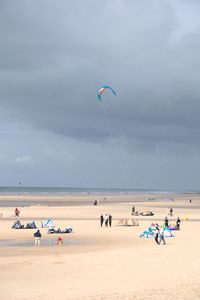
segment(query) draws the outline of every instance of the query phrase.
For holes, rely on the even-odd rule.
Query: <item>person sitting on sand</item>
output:
[[[20,229],[24,228],[24,225],[21,224],[19,220],[18,220],[13,224],[12,228],[16,229]]]
[[[133,206],[132,209],[132,215],[136,214],[135,213],[135,206]]]

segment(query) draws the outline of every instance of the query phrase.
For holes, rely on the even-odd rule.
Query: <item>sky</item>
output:
[[[0,171],[0,186],[17,186],[20,181],[23,186],[134,188],[160,189],[167,190],[177,189],[196,190],[200,189],[200,27],[200,0],[76,0],[72,1],[64,0],[0,0]],[[104,92],[101,103],[97,97],[97,91],[103,85],[110,85],[116,92],[116,96],[108,90]]]

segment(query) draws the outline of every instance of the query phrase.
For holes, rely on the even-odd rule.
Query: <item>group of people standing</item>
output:
[[[177,217],[176,223],[175,228],[176,226],[176,230],[180,230],[180,225],[181,221],[179,217]],[[165,227],[169,227],[169,221],[167,217],[168,216],[166,216],[164,221]]]
[[[106,228],[107,227],[109,226],[110,228],[112,225],[112,215],[108,214],[107,213],[104,217],[103,214],[101,214],[100,219],[100,226],[102,227],[104,223]]]

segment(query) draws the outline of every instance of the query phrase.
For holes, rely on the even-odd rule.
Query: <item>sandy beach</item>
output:
[[[200,195],[196,194],[168,195],[108,195],[105,200],[102,195],[66,195],[58,196],[30,195],[1,195],[0,220],[0,280],[1,284],[0,295],[0,300],[50,300],[57,299],[62,300],[99,299],[200,299],[200,241],[199,237],[200,217]],[[60,234],[47,234],[47,228],[41,228],[42,238],[40,247],[34,247],[34,229],[11,229],[12,225],[18,218],[14,216],[14,210],[17,205],[20,211],[19,221],[23,224],[35,220],[37,224],[51,217],[56,228],[73,227],[73,233],[63,234],[64,244],[56,247],[56,239]],[[139,236],[152,222],[162,224],[167,214],[168,207],[173,207],[174,215],[168,219],[173,224],[178,216],[181,220],[181,230],[173,232],[176,237],[166,238],[166,245],[156,245],[154,238],[140,238]],[[100,214],[112,214],[113,219],[111,227],[100,226]],[[131,216],[131,209],[134,204],[137,211],[153,211],[155,216]],[[133,219],[139,221],[139,226],[117,226],[120,219]],[[93,205],[94,200],[98,200],[98,206]],[[20,200],[26,205],[19,206]],[[193,203],[188,203],[190,198]]]

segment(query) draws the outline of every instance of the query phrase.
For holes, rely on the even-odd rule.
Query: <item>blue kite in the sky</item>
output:
[[[103,86],[98,90],[97,95],[99,100],[101,101],[102,100],[101,97],[105,90],[110,89],[116,97],[116,94],[114,90],[109,86]]]

